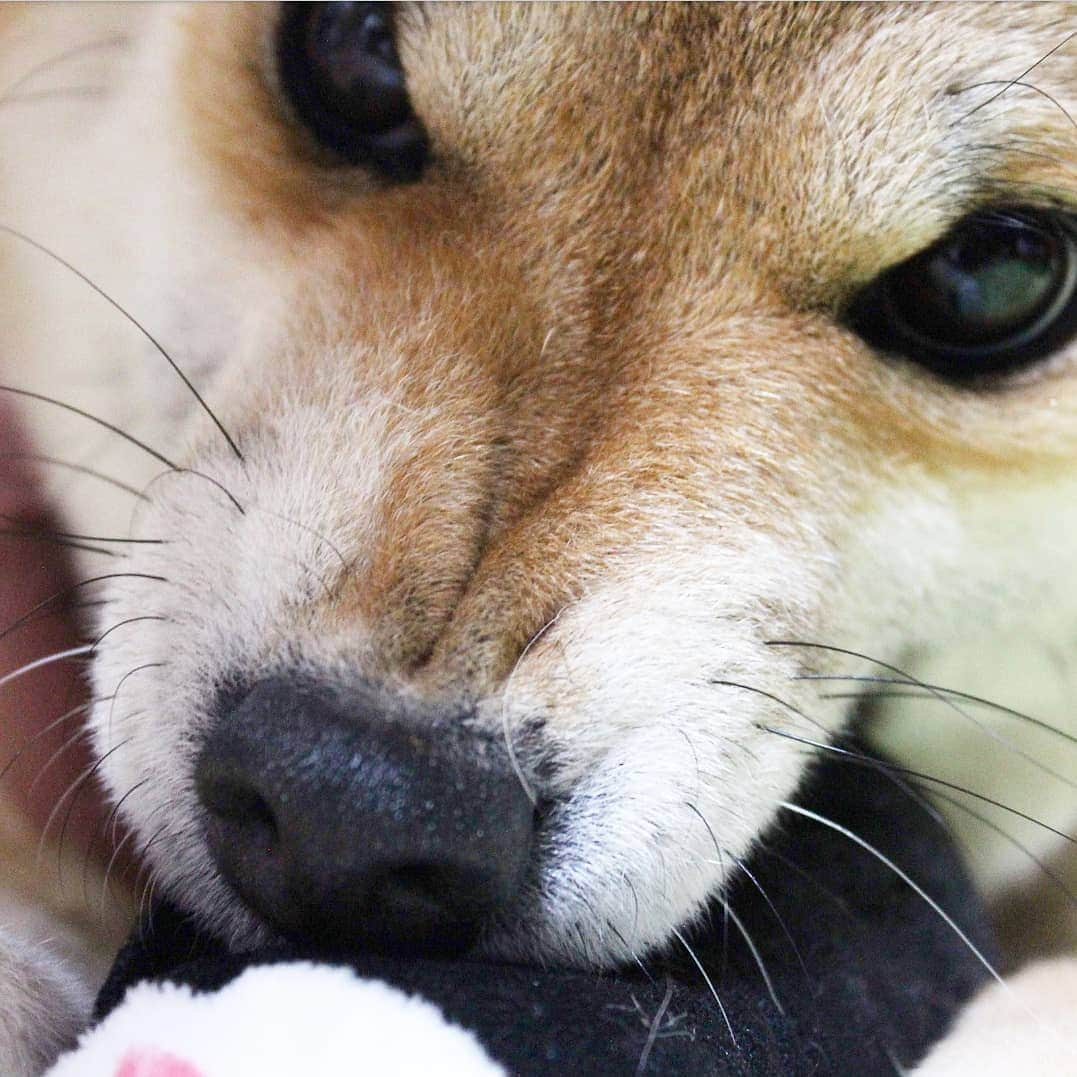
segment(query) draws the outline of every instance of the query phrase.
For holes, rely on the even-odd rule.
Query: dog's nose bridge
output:
[[[309,445],[322,446],[307,482],[290,482],[292,488],[328,490],[337,508],[332,516],[314,508],[356,567],[324,603],[313,589],[314,631],[335,643],[366,636],[373,671],[437,678],[447,686],[465,681],[481,695],[496,691],[534,633],[654,534],[699,531],[708,510],[716,522],[732,512],[722,499],[726,482],[744,504],[771,505],[783,463],[759,443],[768,430],[818,427],[821,413],[802,374],[774,359],[789,347],[790,324],[777,314],[761,328],[724,327],[720,310],[690,337],[658,309],[646,333],[588,313],[602,297],[590,292],[574,303],[554,303],[503,254],[483,264],[475,241],[457,221],[452,243],[424,224],[422,258],[410,244],[388,272],[389,225],[372,223],[363,209],[364,242],[355,251],[328,246],[302,283],[316,290],[331,316],[297,318],[287,336],[299,356],[273,368],[274,396],[300,400],[312,419],[304,441],[276,455],[285,461],[312,456]],[[771,391],[758,393],[757,381],[764,372]],[[358,282],[364,284],[362,305],[352,298]],[[340,417],[370,413],[362,424]]]

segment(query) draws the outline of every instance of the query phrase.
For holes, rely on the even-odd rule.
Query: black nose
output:
[[[223,876],[255,912],[288,935],[335,949],[361,947],[455,951],[467,948],[492,912],[507,904],[517,890],[529,853],[534,809],[503,748],[454,722],[421,721],[401,711],[395,714],[371,691],[344,692],[283,678],[262,681],[212,728],[196,763],[196,780],[210,851]]]

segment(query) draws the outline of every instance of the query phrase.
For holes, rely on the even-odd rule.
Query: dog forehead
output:
[[[733,261],[749,265],[754,283],[801,307],[833,307],[886,266],[921,249],[987,197],[1071,187],[1072,125],[1055,101],[1065,96],[1073,63],[1063,51],[1038,64],[1067,33],[1067,5],[402,4],[393,23],[413,105],[431,137],[433,166],[409,199],[419,205],[436,188],[449,192],[464,216],[539,236],[546,251],[561,246],[650,262],[653,276],[684,294],[696,283],[704,294]],[[295,233],[357,207],[372,181],[361,169],[337,167],[311,153],[310,139],[292,122],[275,72],[277,5],[197,5],[178,20],[185,31],[177,71],[182,123],[225,189],[258,226],[282,221]],[[1034,65],[1036,91],[995,92]]]
[[[1047,94],[1064,95],[1073,64],[1064,54],[1038,64],[1065,37],[1068,11],[1062,5],[765,5],[735,4],[437,5],[402,8],[398,32],[412,96],[444,163],[522,214],[532,214],[566,243],[579,233],[593,250],[618,233],[638,249],[649,244],[671,268],[680,289],[695,276],[709,282],[732,261],[747,261],[797,305],[830,305],[900,258],[920,250],[986,197],[1005,198],[1011,189],[1071,187],[1064,173],[1073,157],[1072,123]],[[1035,66],[1037,90],[987,100],[1025,69]]]
[[[637,154],[647,154],[652,139],[680,122],[703,133],[761,95],[770,97],[779,81],[789,87],[832,50],[835,40],[851,33],[863,38],[884,16],[864,5],[624,4],[474,4],[404,5],[395,24],[411,88],[437,85],[447,108],[458,113],[462,142],[494,144],[500,131],[516,131],[521,123],[547,143],[605,142],[603,135],[635,130]]]
[[[692,204],[729,226],[733,204],[753,205],[757,212],[790,200],[781,194],[813,146],[840,138],[839,130],[807,133],[820,101],[803,99],[810,88],[823,98],[842,61],[835,62],[835,40],[852,37],[862,42],[880,17],[862,6],[714,5],[478,5],[421,7],[422,16],[400,19],[401,48],[415,105],[446,162],[497,188],[502,198],[523,208],[576,213],[573,228],[596,219],[634,232],[656,222],[667,249],[679,232],[700,234]]]

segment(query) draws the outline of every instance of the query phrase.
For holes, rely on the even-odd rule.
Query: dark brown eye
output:
[[[390,178],[400,180],[416,179],[427,157],[427,138],[411,107],[393,35],[393,5],[378,3],[285,3],[278,42],[281,83],[299,118],[324,147],[349,163],[374,167]]]
[[[1041,359],[1064,344],[1077,330],[1077,248],[1071,223],[1059,213],[1032,209],[998,209],[975,214],[960,222],[946,237],[925,251],[883,274],[859,296],[848,313],[851,324],[868,342],[884,350],[898,352],[952,381],[973,381],[982,376],[1000,375]]]

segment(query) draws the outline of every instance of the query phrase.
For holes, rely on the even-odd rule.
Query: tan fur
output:
[[[21,381],[46,392],[107,351],[125,385],[94,404],[263,510],[287,514],[306,531],[252,512],[240,522],[222,496],[188,475],[156,479],[138,533],[184,536],[170,548],[136,554],[141,571],[187,572],[207,604],[192,614],[189,596],[121,583],[110,593],[120,611],[167,608],[184,632],[115,636],[101,652],[96,680],[104,695],[126,669],[159,657],[174,666],[123,689],[132,711],[154,714],[154,738],[118,708],[115,725],[147,738],[102,770],[114,793],[185,762],[177,722],[198,723],[206,705],[194,675],[220,654],[252,673],[298,658],[318,669],[347,670],[440,703],[464,699],[509,736],[539,713],[570,758],[559,794],[587,784],[624,745],[661,743],[677,708],[637,721],[621,713],[660,679],[683,673],[685,729],[706,738],[698,680],[730,668],[818,713],[817,699],[788,678],[808,668],[848,669],[818,656],[766,650],[767,638],[826,639],[897,661],[919,647],[945,648],[973,626],[1025,615],[1031,624],[1074,581],[1065,520],[1041,527],[1033,510],[1069,498],[1077,449],[1077,348],[994,394],[952,389],[909,365],[884,361],[837,320],[846,301],[883,269],[921,250],[977,206],[996,203],[1077,204],[1077,135],[1052,98],[1072,102],[1077,49],[1064,50],[1035,73],[1040,93],[995,90],[1063,40],[1073,19],[1068,5],[443,5],[401,9],[398,40],[412,101],[431,137],[433,163],[418,185],[393,187],[328,159],[293,120],[272,71],[273,5],[202,5],[150,15],[98,132],[72,132],[70,204],[35,205],[44,136],[10,125],[14,221],[72,258],[158,325],[248,459],[240,468],[207,420],[99,314],[80,318],[54,348],[34,336],[58,321],[48,304],[10,315]],[[730,732],[712,751],[735,796],[716,796],[708,821],[742,852],[795,786],[802,759],[766,737],[758,773],[750,766],[760,717],[796,728],[788,714],[729,696],[716,705]],[[530,936],[507,935],[504,951],[603,961],[627,956],[568,899]],[[676,909],[657,907],[644,949],[693,912],[715,880],[685,859]],[[185,792],[162,781],[124,806],[142,840]],[[169,833],[149,858],[191,887],[206,858]],[[202,911],[241,936],[253,927],[208,885]],[[0,68],[17,74],[29,54],[16,24]],[[1032,996],[1077,975],[1062,962],[1033,981]],[[6,273],[18,281],[44,279],[19,250]],[[640,639],[640,662],[618,674],[616,648]],[[114,743],[113,714],[95,721],[99,751]],[[975,1040],[973,1010],[951,1050]],[[38,416],[39,438],[53,444],[59,427]],[[683,762],[671,757],[662,779],[671,788]],[[72,501],[68,517],[82,524],[88,508]],[[668,615],[670,632],[646,635]]]
[[[354,583],[379,624],[406,609],[408,632],[430,634],[417,604],[435,621],[446,613],[423,593],[423,566],[438,565],[437,589],[459,625],[439,649],[479,661],[469,625],[500,642],[487,678],[503,676],[524,644],[585,581],[563,542],[600,564],[599,532],[612,549],[632,544],[632,526],[617,519],[649,475],[690,502],[718,488],[675,453],[695,454],[710,441],[730,469],[755,452],[756,429],[771,430],[803,464],[794,481],[800,496],[818,501],[824,494],[800,481],[824,469],[814,452],[837,453],[883,475],[906,466],[1012,472],[1072,458],[1076,438],[1064,430],[1058,445],[1027,434],[1048,395],[1058,392],[1051,380],[1010,396],[1004,416],[993,401],[961,401],[934,385],[897,379],[821,319],[857,284],[927,241],[968,204],[972,191],[893,241],[859,220],[864,251],[850,250],[846,207],[818,201],[841,193],[788,185],[788,175],[813,172],[813,127],[821,122],[795,104],[821,89],[789,77],[801,57],[835,49],[835,37],[870,34],[873,18],[867,9],[739,12],[625,11],[599,25],[571,6],[524,19],[504,11],[477,35],[466,26],[449,32],[484,42],[484,54],[514,71],[502,94],[480,97],[466,127],[441,129],[437,104],[460,75],[454,37],[418,67],[410,85],[417,111],[452,152],[420,201],[407,189],[344,199],[339,186],[317,190],[329,177],[295,161],[298,134],[280,122],[279,108],[248,58],[262,49],[270,13],[254,11],[239,21],[222,9],[193,10],[179,75],[180,115],[215,182],[271,249],[274,266],[301,249],[303,293],[289,300],[316,310],[286,327],[313,356],[339,336],[377,349],[411,295],[439,296],[427,330],[444,355],[398,355],[383,377],[397,383],[396,363],[428,369],[403,387],[405,408],[456,407],[475,442],[472,453],[441,426],[438,446],[474,469],[453,482],[481,486],[491,434],[474,426],[501,405],[510,423],[495,432],[506,444],[483,566],[463,565],[446,581],[445,556],[473,557],[475,544],[438,514],[440,541],[409,546],[411,560]],[[401,556],[400,536],[417,534],[409,506],[434,507],[401,476],[398,508],[386,504],[381,540],[390,563]],[[639,71],[662,70],[663,84],[594,66],[619,54],[606,36],[624,35],[626,18],[644,42]],[[1000,159],[993,168],[1016,186],[1051,181],[1043,163]],[[556,75],[538,37],[572,42],[589,63]],[[761,512],[788,500],[791,485],[779,476],[772,496],[749,495],[753,527],[775,527]],[[522,566],[528,597],[503,592],[511,577],[504,565],[557,565],[556,580]],[[666,201],[718,210],[721,232],[703,226],[699,210],[671,222]],[[644,167],[631,133],[642,111],[657,135]],[[592,455],[604,460],[601,493],[576,476]],[[581,128],[603,170],[571,157]],[[422,456],[408,472],[438,482],[444,466]],[[515,626],[489,625],[492,609],[514,610]],[[733,58],[711,77],[697,75],[715,54]],[[348,296],[350,281],[363,281],[373,308]],[[379,372],[362,369],[355,390],[378,386]],[[405,653],[427,654],[429,640],[401,641]],[[910,180],[929,184],[931,163],[910,169]],[[692,82],[699,101],[666,91]],[[744,51],[722,43],[725,34],[734,42],[765,42]],[[485,20],[485,14],[453,12],[453,21]],[[530,359],[554,326],[540,365]],[[572,193],[548,203],[543,188]],[[232,411],[230,423],[242,432],[245,415]],[[718,385],[713,381],[715,355],[724,360]]]

